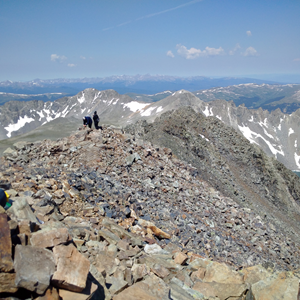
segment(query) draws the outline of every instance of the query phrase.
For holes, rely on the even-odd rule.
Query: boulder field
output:
[[[8,210],[0,209],[0,299],[7,299],[153,299],[236,299],[245,300],[256,299],[298,299],[299,283],[299,247],[293,238],[286,234],[270,219],[264,219],[254,210],[239,203],[199,176],[197,166],[182,160],[169,148],[144,140],[116,128],[103,126],[103,130],[79,130],[68,137],[54,141],[46,140],[33,143],[19,142],[5,152],[0,165],[0,186],[10,194],[12,205]]]

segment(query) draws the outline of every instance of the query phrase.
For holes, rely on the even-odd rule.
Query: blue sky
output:
[[[43,79],[66,78],[101,77],[116,75],[133,75],[140,74],[184,76],[247,76],[253,74],[260,76],[279,74],[300,74],[300,0],[294,0],[174,0],[14,0],[0,0],[0,80],[26,81],[38,78]]]

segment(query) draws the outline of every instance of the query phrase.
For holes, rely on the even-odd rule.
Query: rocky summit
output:
[[[221,165],[210,162],[216,150],[212,145],[206,151],[193,151],[187,147],[184,153],[197,153],[200,160],[206,160],[207,172],[195,161],[178,154],[183,153],[181,135],[177,134],[178,148],[164,146],[162,138],[153,143],[147,135],[148,128],[145,124],[126,131],[104,125],[102,130],[79,130],[68,137],[54,141],[18,142],[1,157],[0,171],[1,177],[0,186],[11,195],[12,207],[0,210],[0,299],[116,299],[238,299],[242,300],[259,299],[298,299],[299,283],[299,244],[292,234],[286,234],[274,219],[262,216],[254,207],[247,207],[246,192],[239,199],[222,187],[223,181],[211,180],[213,172],[234,172],[220,156]],[[153,126],[159,127],[160,121],[168,125],[164,132],[170,133],[181,127],[180,116],[192,116],[193,111],[184,110],[168,114],[169,124],[163,115]],[[208,129],[198,133],[203,143],[215,139]],[[262,180],[249,162],[248,178],[254,181]],[[191,133],[180,128],[187,144],[193,140]],[[232,152],[219,132],[223,152]],[[257,159],[265,171],[269,170],[264,164],[264,156],[253,157],[253,161]],[[186,118],[187,123],[196,131],[195,120]],[[170,121],[172,116],[177,118],[178,126]],[[251,150],[248,142],[237,146],[236,151],[245,144]],[[212,117],[210,122],[218,128],[218,124]],[[272,198],[275,192],[270,187],[269,194]],[[240,195],[243,186],[235,189]],[[226,129],[234,136],[234,129]],[[298,186],[295,180],[294,185],[295,194]],[[260,153],[256,149],[251,155]],[[165,136],[166,143],[171,140]],[[235,181],[237,187],[241,182]]]

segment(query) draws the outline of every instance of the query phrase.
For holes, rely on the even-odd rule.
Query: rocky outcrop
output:
[[[161,146],[170,148],[177,157],[191,164],[198,169],[193,172],[199,175],[201,179],[208,181],[212,186],[244,207],[250,208],[257,212],[262,218],[276,223],[280,229],[299,243],[299,228],[300,209],[299,205],[300,195],[300,181],[298,177],[276,160],[267,156],[260,148],[252,144],[232,128],[226,126],[220,121],[213,117],[206,117],[196,112],[188,106],[183,108],[164,114],[153,123],[139,122],[135,125],[128,126],[125,130],[139,137]]]
[[[13,269],[0,270],[0,298],[41,299],[46,296],[52,299],[134,299],[237,299],[264,299],[267,289],[277,285],[282,287],[275,296],[284,299],[297,299],[299,284],[299,251],[298,244],[279,230],[271,221],[263,219],[253,210],[244,207],[214,188],[198,176],[196,167],[178,159],[170,148],[155,145],[113,128],[104,127],[102,131],[82,130],[67,138],[55,141],[46,140],[35,143],[27,143],[20,147],[16,146],[17,156],[8,156],[1,158],[0,175],[7,187],[13,203],[11,208],[0,213],[3,227],[10,229],[5,236],[11,240],[12,250],[0,255],[0,261],[14,261]],[[39,269],[40,261],[49,265]],[[46,258],[41,260],[42,253]]]

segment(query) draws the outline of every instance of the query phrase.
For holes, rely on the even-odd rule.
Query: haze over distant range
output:
[[[300,2],[292,0],[280,1],[253,0],[249,1],[233,0],[229,1],[217,0],[172,0],[158,1],[148,0],[140,1],[136,0],[86,1],[73,0],[29,1],[14,0],[0,2],[0,26],[1,30],[0,63],[0,80],[27,81],[36,78],[44,79],[63,78],[105,77],[116,75],[156,74],[186,77],[193,76],[237,76],[257,78],[285,83],[299,83],[300,71],[300,24],[299,20]]]

